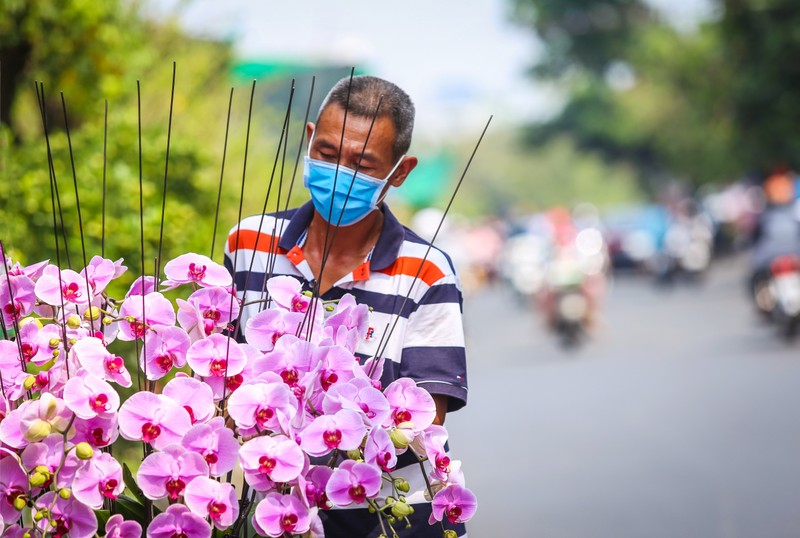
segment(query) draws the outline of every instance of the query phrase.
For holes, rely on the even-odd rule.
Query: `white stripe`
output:
[[[454,303],[443,303],[439,304],[422,305],[412,314],[405,334],[404,347],[465,347],[465,341],[462,327],[460,323],[461,315],[459,304]]]

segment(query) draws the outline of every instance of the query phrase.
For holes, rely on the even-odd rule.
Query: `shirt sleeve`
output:
[[[405,339],[400,362],[400,377],[409,377],[432,394],[449,396],[448,411],[454,411],[466,405],[468,389],[467,385],[466,360],[462,313],[462,294],[456,275],[451,273],[438,280],[426,291],[409,316]]]

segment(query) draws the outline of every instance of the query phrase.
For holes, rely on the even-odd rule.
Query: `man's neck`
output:
[[[330,252],[329,256],[335,259],[355,257],[363,259],[374,246],[380,234],[383,222],[383,214],[379,209],[373,211],[362,220],[350,226],[337,228],[329,224],[315,211],[308,229],[306,248],[322,253],[326,241]]]

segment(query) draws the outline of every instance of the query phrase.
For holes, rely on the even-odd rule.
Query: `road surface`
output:
[[[483,291],[465,302],[470,387],[468,407],[447,418],[453,457],[462,460],[468,486],[479,496],[479,510],[468,528],[470,538],[525,537],[556,538],[701,538],[800,537],[800,345],[789,346],[756,320],[743,291],[743,265],[735,260],[724,260],[715,265],[705,284],[663,290],[641,277],[618,278],[607,299],[604,326],[593,340],[576,353],[564,353],[544,330],[539,317],[514,303],[513,297],[501,288]]]

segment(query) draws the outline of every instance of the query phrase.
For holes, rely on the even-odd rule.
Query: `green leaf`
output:
[[[94,510],[97,519],[98,529],[105,529],[107,523],[111,516],[110,510]]]
[[[144,529],[146,525],[147,514],[144,506],[136,500],[125,495],[121,495],[115,500],[116,508],[116,512],[122,515],[125,520],[130,520],[137,521]]]
[[[146,502],[146,498],[143,493],[141,489],[136,482],[129,467],[128,467],[127,463],[123,463],[123,479],[126,486],[135,499],[142,505]]]

